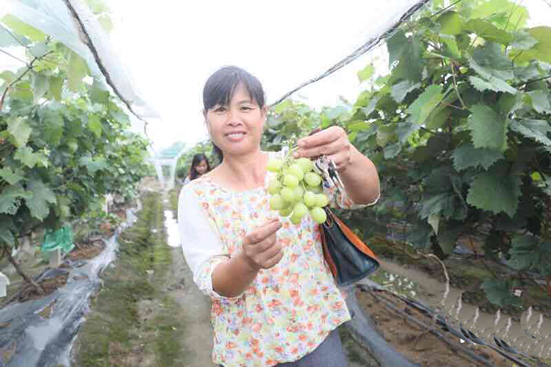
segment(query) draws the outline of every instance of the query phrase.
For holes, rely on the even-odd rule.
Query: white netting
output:
[[[107,83],[135,115],[143,119],[157,117],[157,113],[138,95],[136,87],[129,75],[124,69],[117,55],[112,49],[107,36],[95,16],[81,0],[2,0],[6,5],[4,11],[61,42],[78,54],[85,60],[94,76],[98,81]]]

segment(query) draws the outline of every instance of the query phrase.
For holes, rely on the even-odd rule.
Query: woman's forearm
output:
[[[241,251],[238,254],[227,261],[219,264],[215,269],[212,275],[212,282],[215,292],[224,297],[236,297],[242,294],[251,284],[257,276],[259,269],[255,269],[243,258]]]
[[[339,173],[345,187],[347,193],[351,200],[356,204],[369,204],[374,202],[379,196],[380,192],[379,177],[375,166],[372,161],[361,153],[353,146],[350,148],[352,149],[350,163],[346,166],[345,170]]]

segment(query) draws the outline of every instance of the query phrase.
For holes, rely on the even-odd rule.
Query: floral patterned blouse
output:
[[[271,269],[261,269],[253,282],[242,295],[232,298],[223,297],[213,290],[211,276],[216,266],[227,260],[240,249],[242,240],[245,235],[278,214],[269,208],[267,183],[275,174],[268,172],[264,187],[238,192],[221,187],[205,176],[191,182],[182,189],[179,200],[179,226],[184,256],[194,275],[194,281],[203,292],[211,297],[212,303],[211,317],[214,329],[213,363],[229,366],[271,366],[281,363],[296,361],[316,349],[333,329],[351,318],[342,293],[337,287],[323,257],[318,225],[307,215],[300,225],[293,225],[288,218],[282,218],[282,227],[277,233],[277,239],[285,251],[281,261]],[[347,198],[324,187],[332,205],[350,209],[355,205]]]

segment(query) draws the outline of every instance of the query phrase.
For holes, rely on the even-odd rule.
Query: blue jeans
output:
[[[348,367],[348,363],[343,349],[339,334],[337,329],[334,329],[327,337],[315,350],[297,361],[279,364],[276,366],[287,367]]]

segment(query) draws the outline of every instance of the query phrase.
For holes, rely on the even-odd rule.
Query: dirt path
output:
[[[184,329],[185,335],[183,339],[184,347],[184,351],[186,356],[184,365],[191,367],[201,367],[216,366],[212,363],[211,354],[213,342],[212,326],[210,320],[210,300],[202,294],[193,282],[191,271],[184,259],[181,248],[171,248],[172,261],[171,270],[167,275],[167,280],[169,280],[169,295],[182,309]]]

